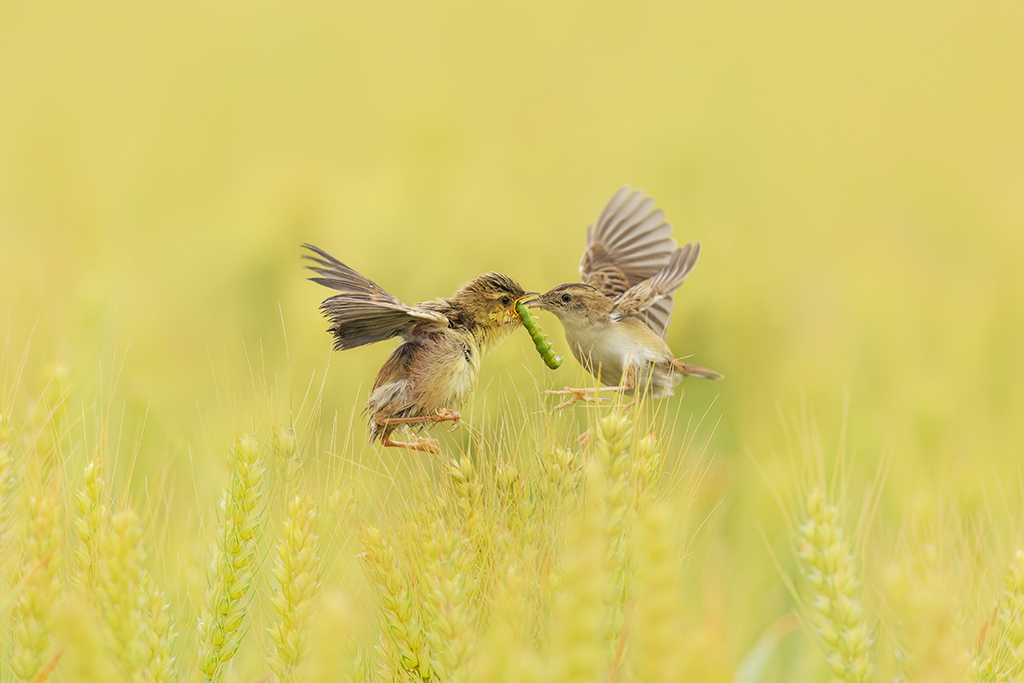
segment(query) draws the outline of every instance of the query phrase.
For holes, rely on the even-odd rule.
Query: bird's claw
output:
[[[453,421],[452,426],[447,430],[450,432],[454,432],[461,425],[461,415],[458,411],[442,408],[437,410],[435,415],[431,419],[435,422]]]
[[[561,390],[545,390],[541,394],[552,395],[570,395],[569,399],[554,406],[553,410],[561,410],[581,400],[590,403],[600,403],[600,401],[611,401],[612,399],[607,397],[603,397],[596,394],[600,389],[588,388],[579,388],[565,387]]]

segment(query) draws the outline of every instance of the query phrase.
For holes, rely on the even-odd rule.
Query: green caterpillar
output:
[[[561,366],[563,359],[552,352],[552,344],[547,341],[547,335],[543,333],[538,323],[533,317],[526,304],[521,300],[516,302],[515,309],[532,339],[538,352],[546,364],[551,369],[556,369]]]

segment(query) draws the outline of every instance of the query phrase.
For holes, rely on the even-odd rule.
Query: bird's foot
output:
[[[444,408],[440,408],[432,415],[404,417],[390,417],[377,420],[377,424],[382,426],[402,424],[420,423],[425,422],[436,423],[448,421],[453,421],[454,424],[450,431],[454,431],[459,426],[461,419],[461,414],[457,411]]]
[[[454,422],[448,431],[451,432],[455,431],[460,425],[461,419],[461,415],[458,411],[444,408],[441,408],[436,411],[435,415],[425,419],[427,419],[436,423],[448,421]]]
[[[550,395],[569,395],[567,400],[553,407],[554,410],[561,410],[581,400],[590,403],[598,403],[603,400],[611,401],[611,398],[601,397],[597,392],[609,389],[608,387],[592,388],[579,388],[565,387],[561,390],[545,390],[541,394]]]
[[[389,437],[385,438],[382,442],[382,446],[387,447],[394,447],[426,452],[433,454],[440,454],[440,443],[435,439],[426,438],[412,435],[408,442],[395,441]]]

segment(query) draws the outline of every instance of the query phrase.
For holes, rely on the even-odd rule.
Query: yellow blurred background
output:
[[[1024,76],[1024,4],[1009,1],[955,2],[598,3],[34,2],[0,3],[0,323],[6,338],[0,397],[17,404],[36,392],[53,361],[69,367],[76,401],[87,404],[116,394],[124,404],[123,449],[140,448],[134,478],[170,469],[190,487],[203,459],[221,455],[234,432],[301,411],[311,381],[316,393],[328,364],[322,419],[345,433],[391,343],[333,354],[317,306],[328,292],[305,280],[298,244],[314,242],[409,303],[448,294],[477,272],[500,269],[536,291],[575,279],[585,229],[616,189],[627,183],[651,193],[673,224],[678,241],[702,241],[701,263],[680,291],[668,341],[676,352],[727,374],[722,383],[688,382],[669,410],[684,421],[707,413],[702,437],[717,469],[708,495],[724,503],[714,516],[721,542],[706,562],[765,567],[747,587],[723,598],[727,615],[755,608],[759,616],[733,626],[731,647],[741,654],[782,608],[748,603],[785,600],[756,527],[782,525],[757,462],[786,450],[783,423],[806,410],[820,422],[825,451],[834,450],[845,415],[857,481],[870,480],[884,451],[892,460],[880,517],[887,533],[899,534],[901,514],[918,499],[959,501],[964,510],[998,508],[1020,543],[1020,464],[1024,446]],[[467,414],[502,405],[501,391],[544,389],[582,381],[583,373],[570,357],[556,375],[544,369],[525,332],[512,336],[484,367],[480,393]],[[543,317],[557,351],[569,356],[556,321]],[[365,429],[357,415],[352,440],[364,449]],[[21,355],[28,348],[24,377],[16,380]]]

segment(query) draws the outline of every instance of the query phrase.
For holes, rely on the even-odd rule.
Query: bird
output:
[[[451,420],[454,430],[462,418],[457,410],[475,391],[482,359],[522,322],[514,307],[520,299],[538,294],[526,291],[511,277],[495,271],[481,274],[460,286],[451,297],[432,299],[409,307],[366,277],[312,244],[303,243],[308,268],[317,274],[309,279],[338,292],[321,303],[320,310],[329,321],[334,350],[345,350],[399,336],[402,340],[380,368],[363,413],[369,423],[371,443],[378,442],[383,446],[439,453],[439,444],[436,439],[421,438],[414,433],[409,441],[395,441],[391,434],[401,426],[408,425],[416,432],[429,425]]]
[[[689,243],[680,248],[672,236],[672,228],[652,198],[625,185],[610,199],[595,224],[588,228],[585,248],[579,267],[581,282],[562,284],[530,300],[527,306],[550,312],[560,320],[573,356],[606,387],[550,389],[546,393],[570,396],[555,409],[565,408],[579,400],[597,402],[600,391],[620,391],[629,396],[637,392],[659,398],[673,394],[673,388],[687,375],[719,380],[725,376],[711,369],[682,362],[674,356],[665,339],[674,303],[674,292],[694,268],[700,255],[700,243]]]

